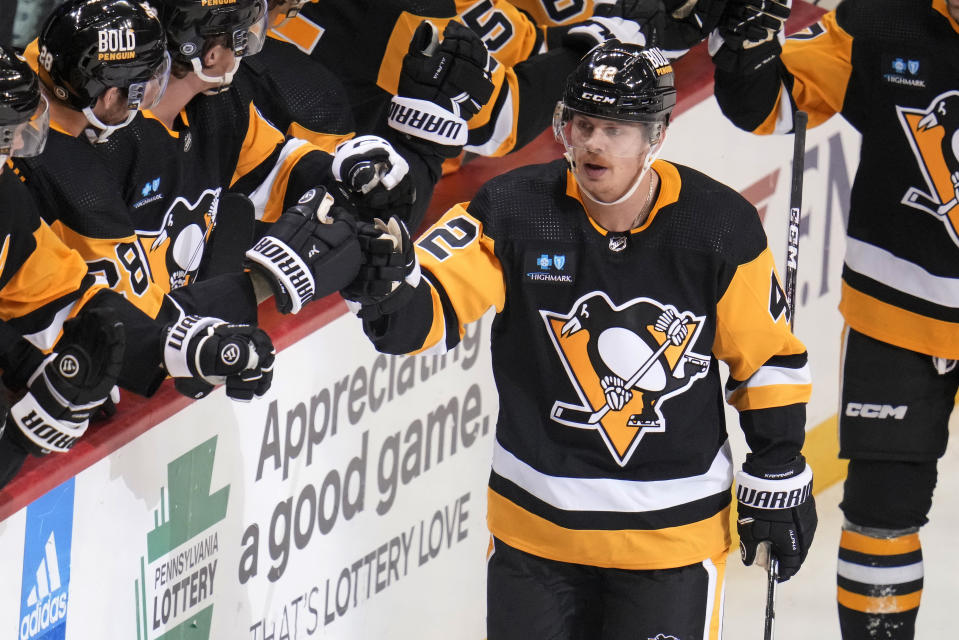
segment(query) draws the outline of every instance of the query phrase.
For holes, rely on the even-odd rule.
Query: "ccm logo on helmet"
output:
[[[135,57],[136,40],[134,29],[102,29],[98,31],[98,60],[114,60],[131,59]]]
[[[850,402],[846,405],[845,415],[851,417],[872,418],[885,419],[891,416],[898,420],[904,419],[908,409],[908,405],[904,405],[895,407],[889,405],[869,404]]]
[[[614,104],[616,101],[615,97],[607,96],[593,93],[589,92],[582,92],[581,99],[585,100],[589,100],[606,104]]]

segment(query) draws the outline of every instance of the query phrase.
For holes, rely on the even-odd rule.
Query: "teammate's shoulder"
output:
[[[928,37],[926,26],[926,19],[933,10],[927,0],[924,7],[920,7],[916,0],[842,0],[835,10],[836,21],[838,25],[855,39],[874,39],[888,41],[906,41]]]

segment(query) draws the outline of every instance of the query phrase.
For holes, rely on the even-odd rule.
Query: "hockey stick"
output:
[[[557,401],[554,405],[551,416],[553,420],[571,426],[584,426],[593,425],[609,412],[611,408],[608,401],[599,409],[593,412]],[[663,343],[657,349],[624,384],[625,389],[631,389],[653,365],[671,344],[671,340],[667,336]],[[681,318],[682,325],[687,324]]]
[[[787,247],[785,273],[785,291],[789,313],[789,320],[790,330],[793,330],[796,307],[796,290],[801,212],[806,127],[808,119],[806,112],[797,110],[794,114],[794,145],[792,163],[790,204],[789,217],[787,229]]]
[[[959,203],[955,197],[948,202],[940,204],[932,199],[925,193],[911,186],[901,201],[904,204],[937,216],[942,216],[946,214]]]
[[[791,174],[790,210],[787,231],[787,250],[785,276],[785,290],[789,312],[789,327],[793,331],[796,312],[796,298],[799,240],[801,215],[806,128],[808,117],[806,112],[798,110],[794,113],[794,143]],[[766,564],[767,572],[767,587],[764,623],[764,640],[773,640],[774,631],[776,591],[779,577],[779,562],[772,551],[770,543],[763,543],[769,559]]]

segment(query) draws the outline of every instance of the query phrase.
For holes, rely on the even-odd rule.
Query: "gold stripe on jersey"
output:
[[[75,250],[79,258],[86,263],[83,267],[83,274],[88,267],[91,273],[152,318],[159,313],[164,297],[164,291],[154,278],[148,267],[142,264],[143,250],[138,238],[133,235],[122,238],[92,238],[76,232],[57,219],[51,226],[52,232],[67,246]],[[141,251],[134,251],[135,260],[127,259],[129,252],[123,249],[134,244],[138,244]],[[169,277],[164,263],[163,268],[162,282],[169,282]]]
[[[854,593],[837,586],[837,600],[840,605],[849,609],[865,613],[877,613],[888,614],[908,611],[919,607],[922,591],[920,590],[909,594],[872,597]]]
[[[559,526],[522,508],[489,488],[487,521],[491,534],[511,546],[535,555],[559,561],[602,567],[638,570],[662,569],[690,565],[728,552],[731,540],[729,529],[729,507],[706,519],[684,525],[650,530],[575,530]]]
[[[296,122],[291,122],[287,132],[288,136],[305,140],[332,156],[337,145],[355,137],[355,132],[351,132],[346,134],[334,134],[317,132],[302,126]]]
[[[285,139],[282,133],[266,120],[251,101],[248,106],[249,118],[246,136],[243,141],[235,170],[230,180],[231,186],[244,176],[254,170],[273,154],[277,146],[283,143]]]
[[[268,36],[291,43],[306,54],[311,54],[324,32],[324,28],[310,20],[303,14],[299,14],[284,24],[274,27],[268,32]]]
[[[443,288],[457,316],[460,339],[464,335],[465,325],[478,319],[491,307],[501,312],[505,304],[505,284],[502,266],[495,254],[494,240],[484,235],[483,224],[467,212],[468,203],[460,203],[451,208],[442,218],[419,237],[416,243],[416,254],[422,268],[430,273]],[[434,290],[434,319],[429,338],[438,340],[437,322],[443,327],[444,320],[442,310],[437,308],[436,294]],[[449,259],[455,254],[455,259]]]
[[[851,57],[852,37],[836,23],[835,10],[825,15],[816,27],[823,27],[824,32],[811,38],[810,27],[787,38],[780,58],[794,78],[791,94],[798,108],[807,112],[809,117],[808,126],[812,127],[822,123],[841,111],[852,70]],[[773,132],[778,110],[782,108],[783,102],[777,99],[773,112],[754,133],[767,134]]]
[[[793,355],[805,353],[804,345],[790,332],[784,307],[777,309],[778,315],[774,317],[769,302],[775,294],[773,287],[781,289],[772,254],[767,246],[756,258],[749,262],[739,265],[717,306],[717,325],[713,353],[729,365],[731,376],[737,380],[746,381],[763,366],[771,355]],[[748,344],[739,343],[738,339],[748,335]]]
[[[959,359],[959,323],[950,322],[924,316],[886,303],[853,288],[843,281],[839,309],[848,325],[859,332],[886,343],[917,352],[950,359]]]
[[[46,223],[41,223],[33,233],[35,245],[33,252],[19,267],[0,292],[0,319],[9,320],[25,316],[79,290],[88,269],[80,255],[60,241]]]
[[[713,591],[711,595],[711,612],[708,616],[709,623],[707,640],[721,640],[722,616],[724,605],[724,596],[725,576],[728,558],[728,554],[721,554],[710,559],[710,561],[715,568],[716,572],[713,584]]]

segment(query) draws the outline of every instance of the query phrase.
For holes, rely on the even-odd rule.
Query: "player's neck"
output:
[[[627,232],[642,225],[648,217],[656,200],[656,190],[659,181],[655,170],[649,169],[632,195],[622,202],[614,204],[604,204],[593,200],[588,194],[583,193],[583,202],[587,211],[594,220],[606,230],[616,232]]]
[[[166,89],[159,103],[149,111],[160,120],[167,128],[172,129],[177,116],[193,98],[201,94],[208,86],[193,73],[188,73],[184,78],[177,78],[171,75]]]
[[[49,99],[50,116],[50,120],[65,132],[74,137],[78,136],[90,125],[84,113],[74,109],[62,103],[55,99]]]

